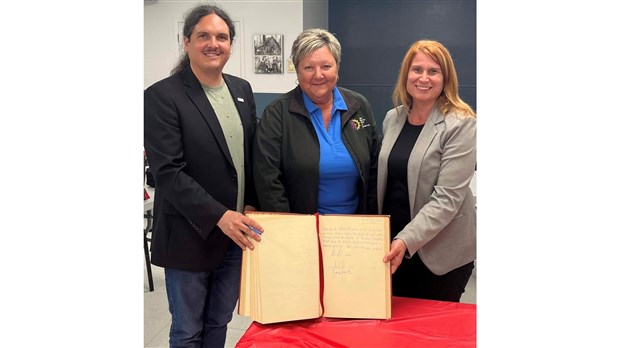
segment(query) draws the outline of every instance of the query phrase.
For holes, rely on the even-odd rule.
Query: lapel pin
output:
[[[240,102],[244,102],[244,99],[239,97],[236,99]]]

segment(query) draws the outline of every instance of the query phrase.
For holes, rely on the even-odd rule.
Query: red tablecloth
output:
[[[253,322],[236,346],[240,348],[251,347],[441,347],[476,347],[476,305],[448,302],[392,297],[392,319],[386,320],[337,319],[325,318],[263,325]]]

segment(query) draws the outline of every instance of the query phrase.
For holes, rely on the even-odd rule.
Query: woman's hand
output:
[[[390,262],[391,266],[391,274],[393,274],[401,264],[407,249],[406,244],[400,239],[394,239],[391,244],[390,251],[383,259],[384,263]]]
[[[250,226],[261,232],[264,232],[263,228],[256,222],[252,219],[236,211],[227,210],[216,225],[244,251],[246,247],[253,251],[254,247],[250,239],[251,238],[258,242],[261,240],[260,235],[252,230]]]

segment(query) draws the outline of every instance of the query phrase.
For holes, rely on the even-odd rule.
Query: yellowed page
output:
[[[383,263],[382,259],[389,250],[389,217],[374,215],[321,215],[319,221],[320,238],[321,242],[324,272],[324,303],[325,309],[324,316],[329,317],[352,318],[374,318],[385,319],[391,317],[391,297],[389,264]]]
[[[313,215],[251,212],[245,214],[260,223],[264,230],[260,243],[255,243],[254,255],[257,266],[253,274],[257,276],[255,291],[257,316],[253,319],[261,323],[270,323],[321,317],[319,266],[318,239],[316,228],[316,219]]]
[[[240,286],[240,290],[238,310],[238,314],[244,316],[250,316],[251,310],[250,292],[251,290],[251,280],[250,276],[252,271],[251,266],[250,257],[249,253],[252,252],[247,248],[243,251],[242,260],[241,279]]]

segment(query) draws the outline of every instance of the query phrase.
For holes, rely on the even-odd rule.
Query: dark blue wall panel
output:
[[[256,113],[258,118],[261,118],[264,110],[267,105],[268,105],[279,96],[282,94],[280,93],[254,93],[255,100],[256,106]]]
[[[459,94],[475,111],[476,105],[476,0],[433,1],[345,0],[329,0],[329,30],[336,35],[342,46],[342,57],[339,75],[339,85],[359,92],[365,95],[370,102],[381,133],[381,124],[387,111],[392,108],[391,96],[404,54],[413,42],[420,39],[431,39],[439,41],[447,47],[455,61],[459,82]]]

